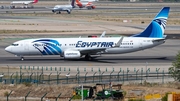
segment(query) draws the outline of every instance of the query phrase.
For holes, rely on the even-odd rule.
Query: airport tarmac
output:
[[[141,15],[154,14],[157,9],[160,9],[164,6],[154,7],[113,7],[113,8],[109,6],[107,7],[97,7],[97,8],[92,10],[88,10],[85,8],[82,9],[78,8],[74,8],[72,12],[70,13],[73,14],[78,14],[82,12],[91,12],[89,11],[93,12],[95,11],[99,12],[103,12],[105,10],[109,10],[109,12],[105,14],[107,15],[111,15],[110,16],[114,15],[118,15],[121,14],[122,16],[131,15]],[[47,7],[35,7],[32,9],[0,9],[0,14],[32,14],[30,13],[35,14],[53,14],[52,10],[50,9],[45,8]],[[179,6],[174,6],[176,7],[171,7],[171,12],[177,12],[177,14],[180,8]],[[58,14],[58,15],[62,15],[64,13],[66,14],[67,12],[62,12],[62,14]],[[99,13],[92,13],[92,15],[97,14]],[[111,11],[113,10],[117,10],[115,12]],[[124,10],[128,11],[129,12],[124,12]],[[87,15],[91,15],[89,14],[84,14]],[[50,8],[52,8],[51,6]]]
[[[59,31],[63,32],[80,31],[86,32],[89,31],[89,33],[94,33],[91,31],[98,32],[100,35],[105,29],[107,33],[126,33],[126,32],[131,30],[131,33],[134,34],[139,32],[147,26],[157,13],[163,6],[163,5],[167,6],[168,3],[156,5],[156,3],[147,5],[147,7],[141,6],[143,7],[137,7],[138,3],[130,4],[133,7],[124,7],[124,5],[118,5],[118,4],[114,6],[112,2],[112,4],[104,5],[104,6],[99,4],[100,6],[99,8],[92,10],[88,10],[84,9],[80,10],[79,9],[75,9],[70,15],[65,12],[61,14],[52,14],[51,10],[45,8],[41,6],[35,5],[37,6],[33,9],[0,9],[0,13],[2,13],[0,16],[1,27],[0,28],[2,30],[32,30]],[[175,30],[175,31],[170,33],[177,33],[179,29],[179,23],[178,19],[179,19],[178,13],[180,9],[180,5],[178,4],[174,4],[170,3],[169,6],[171,6],[170,16],[171,16],[168,20],[167,28],[165,32],[166,33],[170,31]],[[51,29],[48,27],[52,25]],[[143,20],[146,19],[145,21]]]
[[[75,68],[80,67],[80,68],[89,67],[100,68],[98,67],[106,68],[104,67],[110,68],[114,67],[116,69],[120,68],[118,67],[126,68],[130,68],[134,69],[135,67],[138,68],[144,68],[147,64],[148,68],[158,68],[160,68],[166,70],[171,66],[172,62],[175,58],[176,55],[179,50],[180,44],[180,40],[174,39],[169,39],[163,44],[159,46],[154,48],[136,52],[132,53],[122,54],[118,54],[106,55],[98,56],[91,61],[85,61],[83,58],[78,60],[64,60],[62,57],[58,56],[27,56],[23,57],[26,59],[23,61],[21,61],[19,57],[15,57],[15,56],[9,53],[5,52],[4,48],[13,42],[7,39],[4,39],[0,41],[1,44],[0,49],[0,66],[5,67],[8,65],[11,66],[19,67],[20,65],[33,66],[59,66]],[[5,42],[4,43],[4,44],[1,43]]]
[[[41,6],[36,6],[35,9],[0,9],[1,26],[0,30],[32,30],[59,31],[63,32],[53,37],[61,37],[61,34],[65,32],[68,33],[75,33],[71,31],[79,32],[79,31],[91,33],[98,32],[100,35],[105,29],[109,33],[123,33],[127,30],[133,32],[132,34],[139,32],[148,25],[149,22],[144,24],[135,21],[137,18],[140,22],[143,16],[145,20],[151,21],[157,12],[164,6],[170,5],[171,6],[171,13],[170,11],[171,17],[167,20],[173,22],[168,23],[167,30],[170,31],[174,30],[174,32],[178,33],[179,28],[178,24],[174,24],[179,18],[178,13],[180,9],[179,4],[171,4],[165,3],[164,5],[162,4],[154,6],[151,5],[139,7],[133,6],[135,7],[118,7],[121,5],[112,6],[110,5],[106,6],[102,6],[94,10],[74,10],[71,15],[65,14],[66,12],[60,15],[52,15],[51,11]],[[167,69],[171,66],[172,62],[175,58],[176,55],[179,50],[180,44],[180,39],[169,39],[162,45],[158,46],[154,48],[132,53],[113,55],[115,54],[109,55],[102,55],[100,58],[99,56],[95,58],[91,61],[84,61],[83,59],[77,60],[65,60],[61,57],[57,56],[30,56],[32,57],[27,56],[24,61],[20,61],[19,57],[15,57],[11,54],[4,51],[5,47],[11,44],[15,41],[25,38],[34,38],[41,37],[46,35],[53,36],[48,33],[44,34],[40,33],[35,33],[31,34],[29,32],[24,35],[24,33],[20,34],[1,34],[0,47],[0,66],[6,67],[8,65],[17,67],[21,65],[26,65],[33,66],[31,65],[40,66],[61,66],[75,68],[79,67],[83,68],[85,67],[104,68],[106,67],[111,68],[113,67],[119,70],[119,67],[125,68],[131,68],[138,67],[140,68],[148,66],[148,68],[158,68]],[[128,16],[127,18],[133,21],[129,23],[122,23],[122,19],[126,18]],[[121,21],[111,20],[112,16],[114,20],[115,19],[122,17]],[[33,15],[24,15],[27,13],[31,13]],[[19,13],[21,15],[12,15]],[[7,10],[13,12],[6,12]],[[79,38],[79,35],[75,36]],[[37,15],[42,14],[44,15]]]

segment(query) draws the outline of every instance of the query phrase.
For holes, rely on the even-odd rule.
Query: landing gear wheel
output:
[[[93,7],[88,7],[88,10],[91,10],[92,8]]]
[[[69,14],[72,12],[68,11],[66,12]]]
[[[92,60],[91,56],[88,54],[85,55],[85,60]]]
[[[24,61],[24,57],[21,57],[21,61]]]

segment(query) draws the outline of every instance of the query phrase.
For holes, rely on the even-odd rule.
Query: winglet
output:
[[[105,37],[106,31],[105,31],[101,34],[100,38]]]
[[[119,41],[118,40],[117,44],[114,44],[116,45],[112,48],[120,47],[120,46],[122,42],[124,37],[121,37]]]
[[[34,0],[33,3],[38,3],[38,0]]]

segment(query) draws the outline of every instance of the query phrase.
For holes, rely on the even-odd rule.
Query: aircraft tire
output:
[[[66,12],[69,14],[71,14],[71,12],[69,11]]]
[[[21,61],[24,61],[24,57],[21,57]]]
[[[88,54],[85,55],[85,60],[90,61],[88,60],[92,60],[92,57]]]

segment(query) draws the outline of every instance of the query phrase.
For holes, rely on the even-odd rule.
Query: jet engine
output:
[[[64,58],[67,59],[79,59],[81,56],[80,52],[78,51],[64,51]]]

